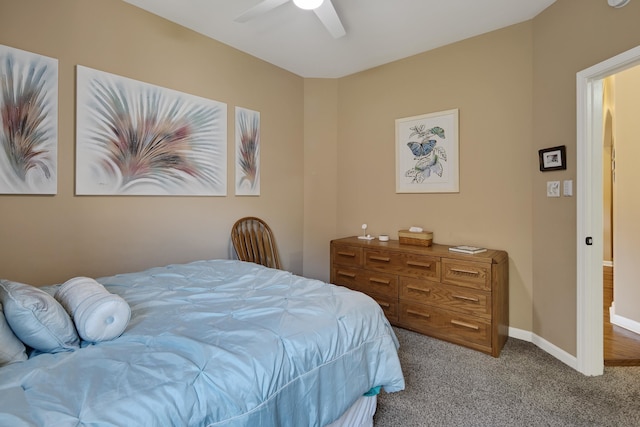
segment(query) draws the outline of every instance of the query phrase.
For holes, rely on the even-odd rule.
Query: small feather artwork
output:
[[[256,196],[260,195],[260,114],[259,112],[240,107],[236,107],[236,186],[235,195]]]

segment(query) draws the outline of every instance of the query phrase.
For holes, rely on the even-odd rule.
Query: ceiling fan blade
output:
[[[290,0],[263,0],[240,15],[236,17],[234,21],[243,23],[248,21],[267,12],[288,2]]]
[[[320,20],[334,38],[339,38],[345,35],[346,32],[336,11],[331,1],[332,0],[324,0],[322,4],[318,8],[314,9],[315,13]]]

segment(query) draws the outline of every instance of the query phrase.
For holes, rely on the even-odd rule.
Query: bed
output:
[[[77,350],[56,352],[30,351],[28,359],[0,367],[0,425],[97,426],[302,426],[371,425],[378,391],[395,392],[404,389],[404,380],[397,353],[398,343],[393,331],[378,305],[366,295],[348,289],[250,263],[233,260],[204,260],[183,264],[178,264],[96,279],[108,292],[124,299],[130,308],[130,318],[123,333],[116,338],[92,343],[80,339]],[[40,288],[54,296],[61,284]]]

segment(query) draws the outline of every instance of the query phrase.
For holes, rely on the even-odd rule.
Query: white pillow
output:
[[[2,305],[0,305],[0,367],[6,365],[16,362],[27,360],[26,350],[24,345],[15,335],[7,323],[3,312]]]
[[[61,305],[50,295],[44,291],[33,286],[7,280],[0,280],[0,302],[2,303],[6,321],[16,336],[26,345],[42,352],[50,352],[73,351],[79,347],[79,339],[72,320]]]
[[[121,297],[111,293],[101,284],[95,280],[87,277],[77,277],[69,280],[59,287],[55,294],[56,298],[71,316],[79,335],[83,340],[91,342],[99,342],[114,339],[122,334],[130,319],[131,311],[127,302]]]

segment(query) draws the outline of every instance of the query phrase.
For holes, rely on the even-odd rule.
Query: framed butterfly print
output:
[[[399,119],[395,120],[396,132],[396,193],[454,193],[459,192],[458,130],[458,109],[443,111]]]

